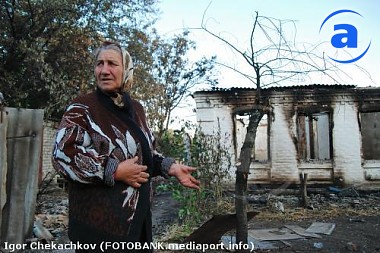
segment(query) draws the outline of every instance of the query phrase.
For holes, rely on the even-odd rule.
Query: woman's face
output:
[[[95,73],[97,85],[102,91],[109,92],[115,92],[119,90],[121,86],[122,82],[123,74],[123,66],[121,53],[116,51],[112,49],[107,49],[101,51],[98,56],[96,63],[95,69]]]

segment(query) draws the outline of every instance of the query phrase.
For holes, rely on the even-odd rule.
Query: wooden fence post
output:
[[[308,204],[307,197],[307,178],[308,174],[304,173],[300,173],[299,175],[300,181],[300,194],[301,200],[300,200],[302,208],[306,208]]]
[[[7,164],[7,148],[6,141],[7,123],[6,112],[4,111],[2,106],[0,109],[0,234],[1,236],[2,226],[2,211],[4,207],[6,200],[7,195],[6,194],[6,186]]]
[[[7,196],[5,205],[2,211],[2,220],[1,241],[11,243],[23,243],[26,238],[31,236],[33,226],[35,211],[36,199],[38,188],[38,171],[40,164],[40,158],[43,130],[43,110],[22,109],[14,108],[4,108],[7,113],[8,124],[6,140],[7,150],[7,169],[6,186]]]

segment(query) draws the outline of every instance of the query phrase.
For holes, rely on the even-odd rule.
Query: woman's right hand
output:
[[[144,183],[148,182],[149,176],[149,174],[145,171],[147,170],[147,166],[138,164],[138,156],[136,156],[130,159],[127,159],[119,164],[114,174],[114,180],[117,181],[121,181],[135,188],[137,188],[141,187],[141,184]]]

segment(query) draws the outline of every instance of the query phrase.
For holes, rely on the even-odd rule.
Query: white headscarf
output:
[[[123,97],[132,86],[133,82],[133,62],[131,57],[128,51],[120,46],[118,43],[110,41],[104,41],[102,45],[95,51],[95,59],[97,59],[100,52],[104,50],[114,50],[120,53],[121,53],[122,57],[123,65],[123,75],[122,82],[120,86],[119,90],[112,94],[109,94],[116,106],[123,107],[125,106],[125,102],[123,99]]]
[[[116,51],[122,54],[123,68],[123,77],[119,92],[123,92],[126,91],[132,87],[133,79],[133,62],[131,57],[129,53],[126,49],[121,47],[118,43],[110,41],[105,41],[95,52],[95,59],[97,59],[101,51],[105,50],[109,50],[111,49]]]
[[[124,89],[129,89],[132,87],[133,79],[133,62],[131,57],[129,53],[126,49],[119,47],[121,48],[123,63],[123,81],[121,87],[122,91],[126,90]]]

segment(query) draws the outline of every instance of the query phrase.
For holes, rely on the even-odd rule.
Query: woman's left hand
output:
[[[199,185],[201,183],[190,174],[196,170],[196,168],[181,164],[173,163],[170,168],[168,174],[171,176],[175,176],[180,183],[184,186],[195,189],[199,190],[200,189]]]

